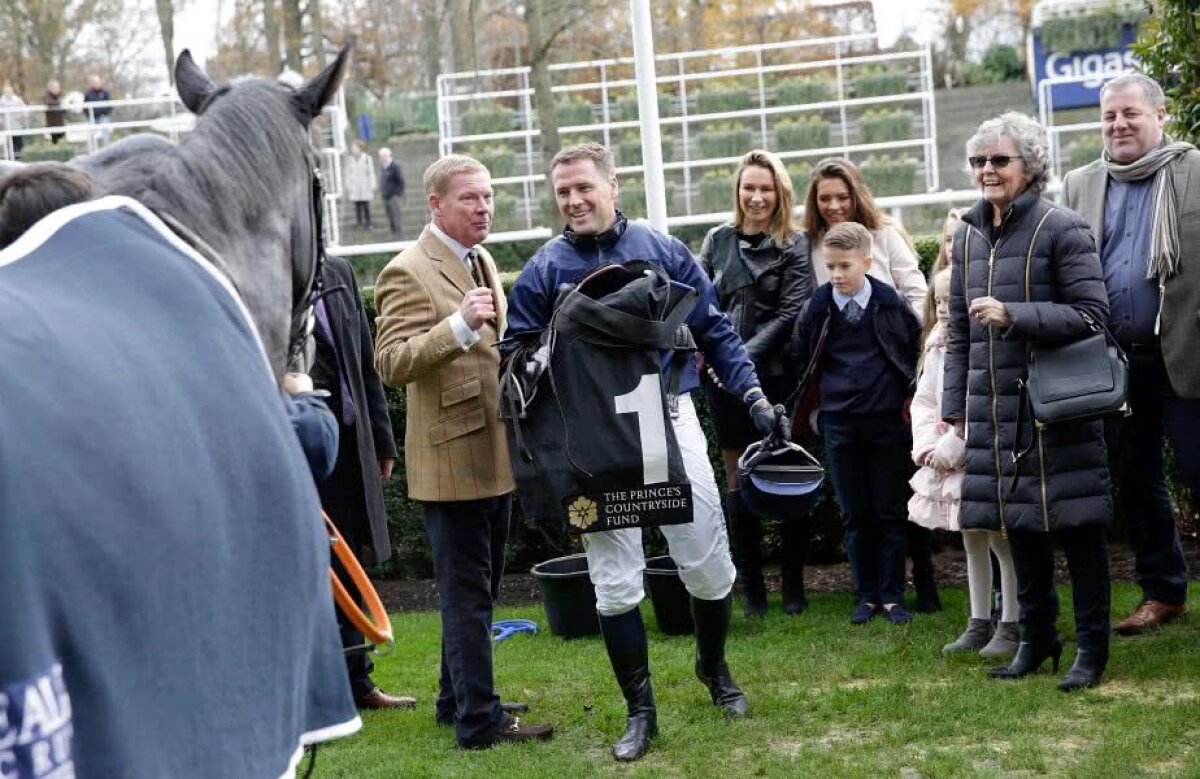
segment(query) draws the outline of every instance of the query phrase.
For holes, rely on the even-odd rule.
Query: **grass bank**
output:
[[[1052,776],[1081,777],[1200,776],[1200,618],[1189,616],[1176,626],[1152,636],[1116,640],[1106,682],[1098,689],[1067,696],[1054,687],[1075,651],[1069,642],[1060,674],[1043,673],[1020,682],[994,682],[983,675],[989,664],[976,656],[943,659],[939,649],[963,627],[966,592],[945,590],[946,611],[898,628],[879,620],[857,629],[846,623],[853,604],[849,595],[817,593],[808,612],[791,620],[775,611],[762,623],[736,618],[728,653],[734,673],[752,701],[752,718],[742,722],[725,722],[692,674],[693,641],[659,634],[646,604],[661,734],[649,756],[635,766],[615,765],[607,750],[623,729],[624,709],[599,639],[566,642],[548,634],[513,637],[496,647],[496,682],[505,699],[531,702],[530,720],[559,726],[554,742],[471,752],[456,750],[451,732],[432,723],[440,633],[436,612],[393,617],[399,641],[395,654],[377,660],[376,681],[388,691],[418,695],[416,712],[366,712],[364,730],[354,738],[319,750],[316,777],[574,777],[597,776],[672,777],[933,777]],[[1136,586],[1120,583],[1114,591],[1114,614],[1127,614],[1139,598]],[[501,609],[496,618],[531,618],[545,626],[540,606]],[[1073,635],[1066,613],[1059,621],[1067,640]],[[1062,603],[1069,612],[1069,592],[1064,590]]]

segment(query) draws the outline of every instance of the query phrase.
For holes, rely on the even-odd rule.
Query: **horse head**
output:
[[[198,117],[194,130],[171,149],[148,143],[145,154],[114,155],[113,160],[94,160],[87,166],[106,191],[136,197],[165,218],[226,272],[252,314],[277,379],[287,370],[303,370],[311,363],[311,310],[322,248],[320,230],[322,210],[318,158],[309,136],[309,126],[335,95],[349,66],[350,45],[314,77],[296,89],[270,79],[245,77],[220,86],[183,50],[175,65],[176,86],[183,104]]]
[[[243,136],[246,158],[278,159],[282,156],[291,165],[278,166],[284,179],[278,188],[279,209],[258,226],[266,230],[244,232],[237,247],[223,258],[258,323],[277,375],[283,370],[304,370],[311,362],[312,305],[319,283],[320,264],[323,254],[323,192],[318,161],[307,132],[311,123],[334,97],[349,67],[350,45],[345,46],[330,65],[295,90],[275,81],[256,79],[237,81],[225,86],[217,85],[185,50],[178,57],[175,68],[176,85],[183,104],[200,118],[196,129],[202,139],[206,125],[231,130],[233,126],[253,130],[254,117],[245,115],[247,111],[261,113],[258,120],[269,126],[288,116],[292,119],[291,149],[254,148],[266,141],[280,145],[279,133],[265,133],[256,139]],[[289,306],[279,308],[280,288],[289,291]],[[286,270],[284,279],[279,278],[280,267]],[[273,271],[268,278],[263,266]],[[266,250],[275,256],[261,257]]]

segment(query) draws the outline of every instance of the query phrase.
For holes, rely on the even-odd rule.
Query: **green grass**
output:
[[[614,764],[607,749],[623,730],[624,709],[599,638],[566,642],[547,633],[514,637],[496,646],[496,684],[505,699],[531,702],[530,721],[557,725],[557,738],[549,744],[510,745],[483,752],[457,751],[451,731],[432,723],[440,629],[436,612],[393,616],[399,646],[393,655],[377,659],[376,681],[389,692],[418,695],[417,711],[368,712],[358,736],[320,749],[316,777],[579,777],[583,776],[700,777],[800,776],[889,777],[1059,776],[1076,777],[1200,776],[1200,619],[1191,617],[1153,636],[1116,640],[1105,683],[1097,689],[1066,696],[1054,687],[1075,651],[1069,642],[1060,674],[1042,673],[1018,682],[991,682],[983,673],[990,664],[975,656],[943,659],[939,648],[957,635],[965,620],[965,591],[945,590],[946,611],[898,628],[879,620],[857,628],[846,623],[853,604],[849,595],[817,593],[805,615],[789,620],[774,609],[764,622],[751,623],[736,616],[728,650],[730,665],[753,706],[750,720],[726,722],[691,673],[694,641],[660,634],[645,603],[661,733],[647,757],[632,766]],[[1114,591],[1114,614],[1123,616],[1137,604],[1137,588],[1121,583]],[[499,609],[496,619],[522,617],[546,624],[540,606]],[[1060,626],[1070,638],[1069,592],[1063,590]]]

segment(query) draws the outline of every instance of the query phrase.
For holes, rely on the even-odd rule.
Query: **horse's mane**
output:
[[[128,195],[185,223],[205,237],[264,229],[263,216],[279,209],[281,199],[296,187],[295,171],[306,170],[304,128],[289,97],[291,91],[283,85],[260,78],[246,78],[221,88],[210,100],[193,130],[174,147],[155,149],[111,168],[102,178],[101,185],[108,193]]]

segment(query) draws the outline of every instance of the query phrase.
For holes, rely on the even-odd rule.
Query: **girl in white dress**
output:
[[[910,521],[930,529],[959,530],[958,516],[965,459],[965,440],[942,420],[941,405],[945,335],[943,324],[948,314],[951,277],[950,250],[959,220],[959,213],[952,211],[943,228],[942,250],[933,270],[930,299],[926,307],[926,334],[918,384],[911,408],[913,431],[913,461],[920,468],[909,483],[915,492],[909,503]],[[957,639],[943,648],[944,653],[977,652],[983,657],[998,658],[1014,653],[1019,640],[1015,570],[1008,541],[1001,531],[968,530],[962,532],[967,561],[970,613],[967,627]],[[1000,570],[1002,610],[1000,622],[993,628],[991,620],[991,601],[993,572],[990,556],[995,554]]]

